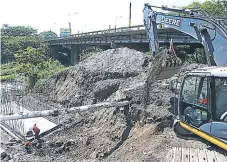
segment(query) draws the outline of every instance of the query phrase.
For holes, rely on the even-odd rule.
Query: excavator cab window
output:
[[[179,104],[179,111],[180,117],[181,119],[189,124],[199,127],[200,125],[208,122],[210,118],[208,107],[208,101],[209,103],[208,96],[208,86],[207,77],[194,75],[189,75],[184,78],[184,80],[181,89]]]
[[[215,78],[215,88],[216,94],[215,92],[216,99],[215,97],[216,103],[215,101],[216,105],[216,120],[219,121],[227,122],[227,100],[226,102],[227,96],[227,78],[223,78],[225,77],[221,78]]]

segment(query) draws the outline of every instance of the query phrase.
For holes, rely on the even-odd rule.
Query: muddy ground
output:
[[[190,64],[185,64],[179,73],[167,80],[159,80],[152,84],[148,97],[149,99],[144,102],[146,95],[144,89],[148,76],[154,62],[152,62],[153,58],[147,56],[143,53],[126,48],[120,49],[113,49],[101,52],[81,62],[77,65],[69,68],[47,80],[44,85],[44,88],[41,94],[31,93],[20,98],[23,102],[23,106],[31,110],[55,109],[92,104],[108,101],[113,101],[130,100],[132,103],[130,107],[116,107],[100,110],[62,115],[56,118],[51,117],[47,118],[56,123],[62,125],[59,129],[44,137],[44,142],[42,148],[32,154],[25,154],[21,145],[16,144],[12,146],[8,146],[3,143],[3,147],[9,152],[13,161],[82,161],[84,160],[91,161],[166,161],[166,155],[171,147],[179,146],[201,148],[206,148],[206,145],[197,141],[188,141],[177,138],[171,128],[172,122],[159,122],[162,120],[171,116],[173,113],[169,100],[174,94],[169,85],[175,83],[178,77],[182,78],[182,75],[187,71],[204,65]]]

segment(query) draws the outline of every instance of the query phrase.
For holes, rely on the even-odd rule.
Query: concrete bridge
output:
[[[75,65],[80,59],[80,55],[81,51],[89,46],[98,46],[105,49],[111,48],[126,47],[133,48],[144,52],[149,50],[149,42],[146,31],[144,25],[137,25],[139,26],[126,27],[96,31],[84,33],[75,34],[65,38],[59,38],[52,40],[46,41],[53,50],[55,54],[63,50],[63,48],[68,50],[63,51],[69,55],[70,55],[70,59],[71,65]],[[183,44],[181,45],[188,44],[193,45],[200,46],[200,43],[195,39],[190,36],[173,29],[169,28],[159,28],[158,33],[160,46],[164,45],[169,43],[172,38],[174,44]]]

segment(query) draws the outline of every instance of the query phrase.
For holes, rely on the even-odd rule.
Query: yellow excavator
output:
[[[172,9],[174,8],[152,6],[152,5],[146,3],[143,11],[144,17],[144,23],[149,41],[151,52],[156,56],[160,55],[159,50],[158,30],[157,27],[159,23],[166,28],[171,28],[187,34],[194,38],[204,46],[208,67],[204,68],[201,68],[188,72],[184,77],[178,92],[174,98],[175,102],[175,113],[174,130],[179,137],[184,138],[188,138],[193,136],[201,138],[227,151],[227,65],[226,67],[227,59],[227,26],[226,20],[215,18],[200,10]],[[167,12],[154,11],[154,7],[160,10],[167,11]],[[169,74],[165,65],[165,73]],[[163,58],[165,63],[169,59]],[[170,14],[172,13],[178,13],[176,14]],[[175,70],[177,73],[177,68]]]

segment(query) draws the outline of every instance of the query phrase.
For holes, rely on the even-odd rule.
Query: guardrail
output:
[[[124,32],[133,31],[145,30],[145,26],[143,25],[135,25],[137,26],[126,27],[122,27],[118,28],[108,29],[96,31],[89,32],[83,33],[84,32],[80,33],[71,35],[67,37],[62,38],[60,37],[59,37],[55,39],[47,40],[50,41],[58,39],[63,39],[72,38],[85,36],[98,35],[105,34],[116,33],[120,33]]]

